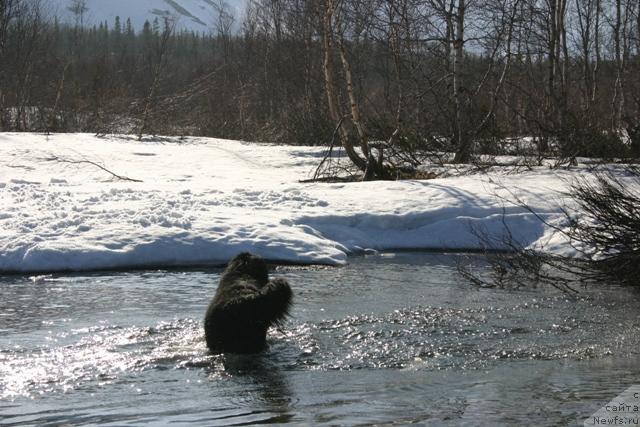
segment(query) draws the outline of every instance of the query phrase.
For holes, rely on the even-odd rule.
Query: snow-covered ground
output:
[[[573,254],[569,245],[531,213],[504,200],[512,197],[504,188],[512,190],[549,223],[562,224],[561,193],[572,173],[541,169],[513,175],[477,175],[421,181],[334,183],[299,183],[310,176],[321,158],[323,148],[266,145],[205,138],[169,138],[139,142],[133,137],[97,137],[87,134],[64,134],[52,135],[0,133],[0,270],[21,272],[220,264],[242,251],[252,251],[274,261],[337,264],[347,263],[347,254],[360,251],[407,248],[444,249],[477,249],[483,246],[471,231],[473,227],[502,237],[506,223],[514,238],[526,245],[569,255]],[[142,182],[118,179],[86,160],[102,166],[110,171]]]

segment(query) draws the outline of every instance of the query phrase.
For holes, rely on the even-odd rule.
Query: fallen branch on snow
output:
[[[63,158],[56,156],[50,156],[42,160],[46,161],[63,163],[74,164],[89,164],[98,168],[107,173],[111,175],[115,178],[121,180],[135,182],[142,182],[144,181],[119,175],[113,172],[102,165],[96,162],[89,160],[85,159],[79,160]]]

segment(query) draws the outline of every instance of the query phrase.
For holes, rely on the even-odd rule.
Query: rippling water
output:
[[[25,277],[0,277],[0,425],[205,425],[229,425],[269,423],[351,425],[426,423],[458,425],[550,425],[579,423],[629,386],[640,383],[640,325],[637,293],[622,288],[585,289],[573,300],[553,289],[506,290],[473,288],[455,273],[455,255],[400,253],[355,258],[344,268],[279,268],[273,274],[288,277],[296,294],[292,317],[283,329],[270,331],[270,348],[259,356],[208,355],[204,341],[201,322],[208,300],[214,291],[221,271],[143,272]]]

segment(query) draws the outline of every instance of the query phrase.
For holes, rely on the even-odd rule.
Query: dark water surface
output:
[[[214,291],[221,271],[141,272],[25,277],[0,277],[0,425],[244,425],[270,423],[301,425],[381,425],[417,423],[443,425],[562,425],[579,423],[632,384],[640,384],[640,342],[639,295],[625,288],[584,289],[575,301],[553,289],[506,290],[473,288],[455,273],[455,255],[402,253],[355,258],[344,268],[278,268],[273,274],[289,278],[295,292],[295,307],[285,329],[270,331],[270,349],[258,356],[215,356],[207,354],[202,331],[202,319],[208,300]]]

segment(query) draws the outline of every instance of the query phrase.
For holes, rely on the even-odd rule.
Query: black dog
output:
[[[236,353],[255,353],[260,351],[266,346],[266,332],[271,325],[278,325],[287,317],[292,300],[292,291],[287,281],[283,279],[276,279],[269,281],[267,265],[262,258],[245,252],[238,255],[231,260],[223,274],[216,292],[207,309],[204,326],[207,345],[210,350],[217,353],[225,352]]]

